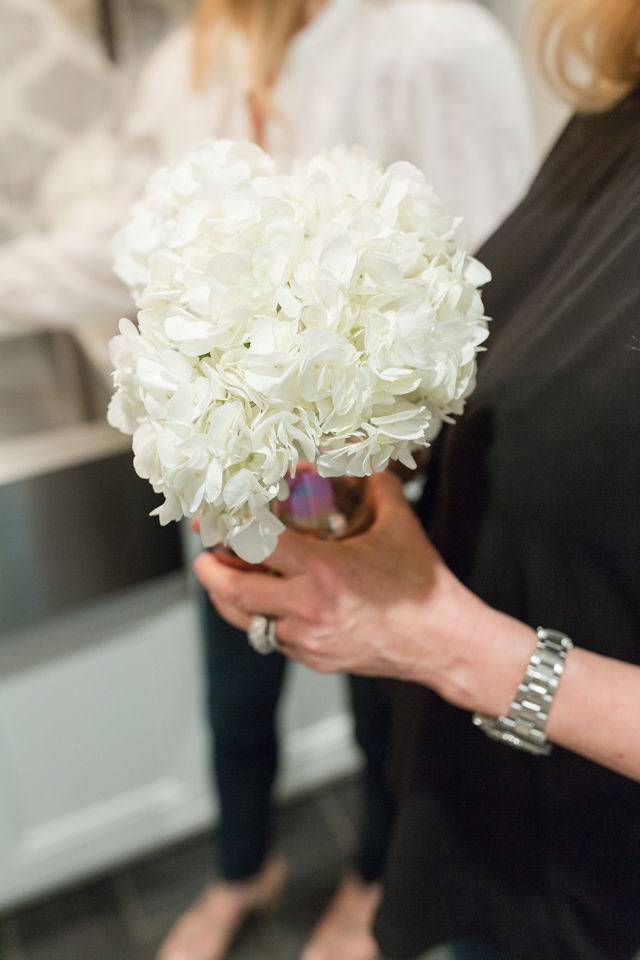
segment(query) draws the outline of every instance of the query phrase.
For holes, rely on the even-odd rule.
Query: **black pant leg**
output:
[[[461,941],[451,945],[453,960],[507,960],[505,958],[479,943],[473,942]]]
[[[219,845],[223,876],[230,881],[246,880],[261,870],[270,842],[271,792],[277,768],[276,710],[287,660],[279,652],[262,657],[248,645],[246,634],[227,624],[205,596],[204,605],[208,684],[208,710],[214,737],[214,770],[220,803]]]
[[[357,865],[362,878],[367,882],[380,880],[383,872],[397,805],[394,797],[388,786],[387,771],[389,756],[391,717],[391,705],[387,692],[387,683],[383,680],[352,675],[349,679],[351,699],[355,720],[355,733],[356,739],[365,756],[364,783],[364,814],[359,857]]]

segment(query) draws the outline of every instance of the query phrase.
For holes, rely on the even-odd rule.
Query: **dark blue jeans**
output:
[[[277,705],[284,677],[286,658],[277,653],[265,657],[255,653],[248,644],[246,635],[223,621],[205,597],[205,640],[207,659],[209,716],[214,735],[214,771],[220,802],[219,845],[223,877],[231,881],[245,880],[256,874],[264,862],[270,843],[271,793],[277,767],[278,749],[275,725]],[[364,818],[357,868],[366,882],[381,878],[395,812],[395,803],[386,785],[390,713],[382,681],[354,676],[349,678],[357,741],[365,756],[364,787]]]

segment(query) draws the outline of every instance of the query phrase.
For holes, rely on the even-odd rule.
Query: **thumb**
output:
[[[379,473],[373,473],[367,480],[367,496],[375,512],[375,519],[374,526],[382,524],[392,516],[397,514],[399,510],[405,512],[410,510],[403,492],[402,481],[398,475],[389,470]]]

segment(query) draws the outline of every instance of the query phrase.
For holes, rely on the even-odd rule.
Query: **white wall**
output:
[[[519,36],[523,25],[527,10],[530,4],[530,0],[484,0],[486,6],[490,8],[507,26],[515,35]]]

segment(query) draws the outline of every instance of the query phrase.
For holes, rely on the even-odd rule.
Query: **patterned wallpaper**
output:
[[[97,45],[72,28],[49,0],[0,0],[0,242],[34,225],[35,188],[44,171],[60,149],[91,126],[107,123],[115,101],[116,78]]]
[[[46,171],[78,140],[113,127],[125,97],[145,56],[166,32],[187,16],[192,6],[192,0],[111,0],[119,58],[115,67],[105,57],[97,31],[96,0],[0,0],[0,244],[38,225],[42,219],[39,213],[38,188]],[[93,140],[88,153],[94,148],[99,141]]]

